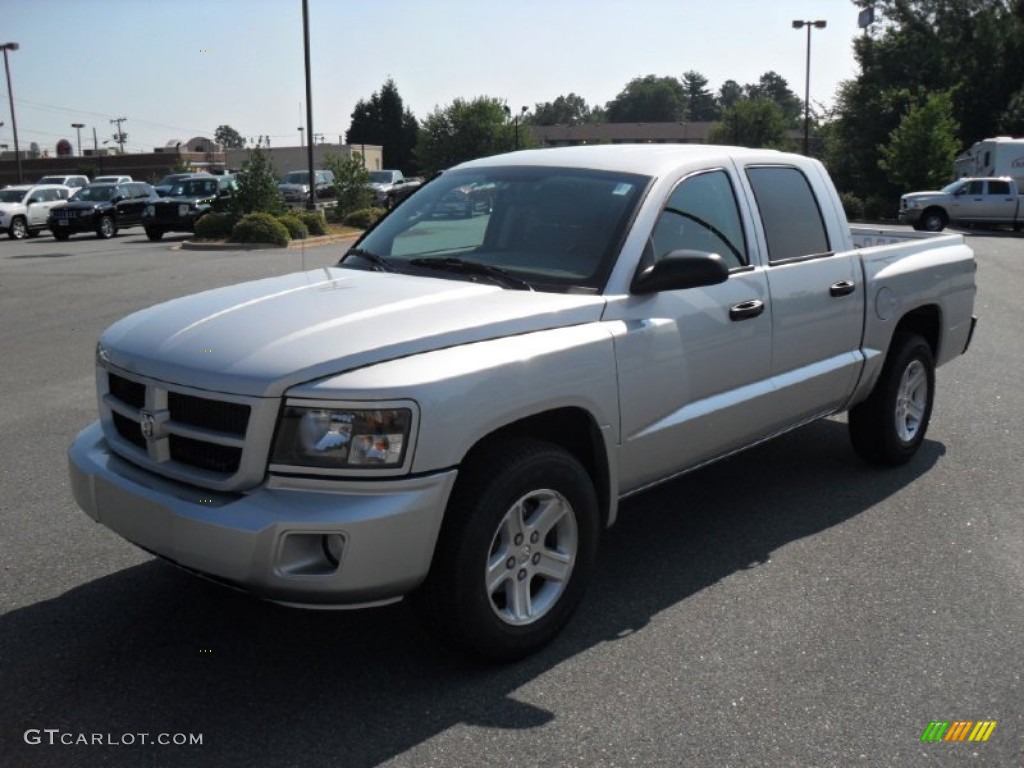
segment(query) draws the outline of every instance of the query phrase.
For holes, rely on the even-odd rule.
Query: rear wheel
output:
[[[929,422],[933,404],[935,379],[933,353],[927,342],[918,334],[900,333],[894,339],[879,379],[868,399],[851,409],[848,421],[851,440],[856,453],[867,462],[880,465],[899,465],[909,461],[923,442]]]
[[[10,239],[20,240],[25,239],[28,235],[28,230],[27,223],[24,217],[19,216],[13,219],[10,225],[8,232]]]
[[[146,228],[145,231],[147,236],[150,241],[160,241],[165,233],[161,230],[152,228]]]
[[[595,489],[585,469],[571,454],[551,444],[527,438],[499,442],[479,452],[465,463],[449,504],[430,574],[415,598],[423,618],[447,639],[475,656],[497,661],[515,660],[540,649],[564,627],[581,599],[596,557],[600,518]]]

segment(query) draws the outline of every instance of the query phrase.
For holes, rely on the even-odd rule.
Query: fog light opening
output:
[[[338,534],[327,534],[322,537],[322,548],[325,556],[330,564],[336,568],[339,566],[344,544],[344,538]]]

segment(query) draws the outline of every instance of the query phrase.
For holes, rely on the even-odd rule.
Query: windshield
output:
[[[21,202],[28,191],[24,189],[5,189],[0,191],[0,202],[7,203],[14,203]]]
[[[84,187],[78,191],[74,197],[75,201],[110,201],[115,194],[117,187],[113,185],[98,185],[92,186]]]
[[[171,191],[171,196],[196,197],[211,197],[216,195],[217,191],[217,179],[192,179],[180,183],[173,187]]]
[[[960,188],[964,186],[965,182],[961,180],[958,180],[942,188],[941,192],[945,194],[955,194]]]
[[[171,174],[165,176],[159,181],[158,186],[171,186],[183,179],[188,178],[188,174]]]
[[[308,183],[309,175],[309,171],[295,171],[297,172],[292,172],[286,175],[282,183],[289,184],[304,184]]]
[[[498,268],[532,284],[535,290],[597,292],[603,287],[626,229],[650,179],[631,174],[574,169],[537,167],[501,167],[446,172],[405,200],[358,244],[360,250],[382,258],[396,271],[439,276],[437,269],[425,269],[420,259],[444,260],[455,259]],[[349,256],[343,266],[374,269],[372,258]],[[457,275],[453,269],[450,276],[457,279],[481,279],[480,273],[463,270]]]
[[[37,183],[42,184],[64,184],[67,177],[59,176],[48,176],[43,178]]]
[[[369,178],[371,183],[390,183],[393,181],[394,177],[393,173],[382,171],[369,172]]]

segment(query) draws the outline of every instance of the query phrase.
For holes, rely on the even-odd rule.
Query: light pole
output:
[[[74,123],[70,126],[76,129],[77,133],[78,153],[79,157],[83,156],[82,155],[81,144],[81,135],[80,133],[82,128],[85,127],[85,124],[79,123]]]
[[[507,117],[513,121],[514,129],[514,149],[518,151],[519,145],[518,127],[520,118],[528,111],[528,106],[522,106],[520,112],[513,117],[510,107],[506,104],[503,107]]]
[[[15,42],[8,42],[0,45],[0,47],[3,51],[7,84],[8,90],[15,154],[16,159],[18,183],[23,183],[23,178],[22,165],[20,155],[12,89],[8,57],[8,51],[15,51],[19,49],[19,44]]]
[[[820,29],[827,27],[827,21],[823,20],[817,20],[813,21],[807,20],[792,20],[792,26],[795,30],[806,26],[807,30],[806,76],[805,81],[805,113],[803,145],[803,153],[805,156],[809,154],[809,94],[811,43],[811,33],[812,27]]]
[[[304,126],[300,126],[296,129],[299,131],[300,135],[300,147],[304,146]]]

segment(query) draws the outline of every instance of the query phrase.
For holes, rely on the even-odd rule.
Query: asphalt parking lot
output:
[[[403,605],[358,612],[305,612],[266,604],[191,577],[128,545],[77,510],[68,487],[65,449],[95,414],[93,353],[96,337],[107,325],[135,309],[214,286],[334,264],[343,248],[201,252],[174,249],[185,235],[150,244],[139,229],[112,239],[0,241],[0,321],[2,325],[0,491],[0,766],[717,766],[1024,766],[1024,693],[1021,642],[1024,632],[1024,337],[1019,305],[1024,291],[1024,235],[971,234],[977,256],[980,323],[970,353],[938,371],[938,395],[928,439],[911,465],[890,471],[871,470],[854,459],[841,418],[822,421],[627,501],[618,524],[605,535],[595,580],[574,623],[547,650],[515,666],[479,667],[436,646]],[[933,720],[997,721],[987,743],[921,742],[921,734]],[[161,735],[201,735],[202,744],[145,744]],[[107,743],[79,743],[82,736],[102,735]]]

